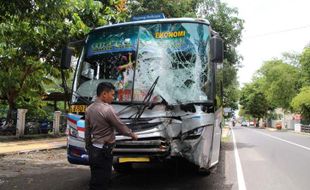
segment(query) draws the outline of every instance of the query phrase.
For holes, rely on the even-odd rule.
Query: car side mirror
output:
[[[67,46],[65,47],[64,47],[62,51],[61,64],[61,69],[70,69],[71,62],[71,58],[73,53],[73,49]]]
[[[210,47],[211,51],[211,61],[215,63],[222,63],[224,58],[223,41],[219,36],[213,36],[211,39]]]

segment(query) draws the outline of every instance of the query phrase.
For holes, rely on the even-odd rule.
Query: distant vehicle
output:
[[[250,121],[249,124],[249,126],[254,126],[254,122],[252,121]]]
[[[242,121],[241,126],[247,127],[248,125],[246,121]]]
[[[225,126],[229,126],[230,125],[229,121],[225,121]]]

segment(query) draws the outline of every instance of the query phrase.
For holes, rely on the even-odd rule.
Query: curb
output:
[[[225,126],[226,127],[222,128],[222,133],[221,138],[225,138],[229,137],[231,133],[231,129],[230,128]]]
[[[273,128],[266,127],[268,128],[265,128],[269,131],[273,131],[272,132],[276,131],[280,131],[280,130]]]
[[[25,154],[33,152],[46,151],[46,150],[61,149],[65,148],[68,146],[65,144],[61,144],[63,145],[54,145],[53,147],[43,148],[33,149],[27,150],[15,151],[3,153],[0,153],[0,157],[6,156],[9,155],[21,154]]]
[[[267,127],[266,129],[270,131],[274,131],[272,132],[276,131],[281,132],[285,132],[289,131],[289,130],[285,128],[283,129],[279,129]]]
[[[309,136],[310,136],[310,133],[302,132],[291,131],[292,133],[300,135]]]

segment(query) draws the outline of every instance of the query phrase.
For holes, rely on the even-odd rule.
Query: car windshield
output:
[[[85,97],[94,97],[96,93],[96,88],[99,83],[104,81],[113,83],[116,88],[116,96],[115,101],[121,102],[138,101],[142,101],[157,77],[160,77],[150,101],[155,102],[159,102],[163,99],[170,104],[197,102],[208,101],[207,91],[210,87],[211,83],[210,78],[209,59],[208,55],[210,34],[208,25],[195,23],[177,23],[167,23],[136,25],[129,25],[109,27],[94,31],[88,37],[87,44],[79,64],[75,84],[75,88],[77,95]]]

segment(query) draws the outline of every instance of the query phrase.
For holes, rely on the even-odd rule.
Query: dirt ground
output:
[[[49,181],[48,178],[54,178],[58,175],[59,171],[63,177],[66,178],[70,177],[72,175],[64,175],[65,172],[72,172],[72,170],[83,171],[88,181],[88,174],[89,170],[87,166],[81,166],[69,164],[66,157],[66,149],[55,149],[57,150],[43,151],[34,152],[19,154],[14,154],[0,157],[0,189],[33,189],[31,187],[36,187],[38,183],[38,180],[43,181]],[[46,189],[54,189],[53,186],[49,186],[51,187]],[[50,175],[57,175],[55,176],[50,177]],[[56,187],[60,184],[58,184],[54,187]],[[37,189],[40,189],[39,185]],[[53,183],[49,184],[53,185]]]

